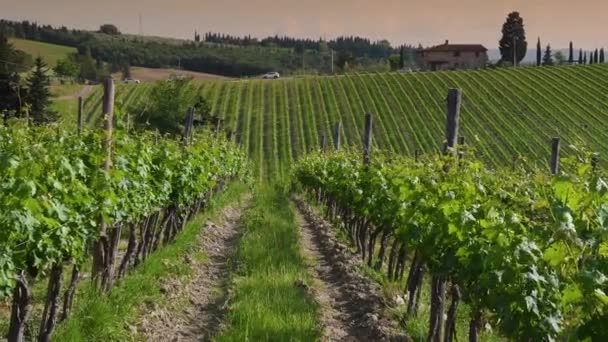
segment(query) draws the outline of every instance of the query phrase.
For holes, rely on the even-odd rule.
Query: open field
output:
[[[59,45],[51,44],[29,40],[11,38],[9,41],[14,45],[16,49],[21,50],[29,54],[34,58],[41,56],[50,67],[54,67],[57,63],[58,60],[66,58],[69,54],[78,52],[75,48]]]
[[[491,166],[509,166],[515,157],[525,157],[530,162],[546,165],[549,155],[551,138],[558,136],[562,138],[563,151],[566,155],[572,151],[569,144],[584,145],[597,152],[608,153],[608,102],[606,98],[608,70],[606,65],[528,68],[400,74],[396,73],[360,74],[278,80],[216,81],[193,83],[192,92],[204,95],[212,106],[213,113],[225,118],[227,127],[238,132],[260,175],[267,177],[287,174],[290,163],[308,151],[319,147],[322,135],[327,135],[328,144],[332,143],[331,134],[334,123],[342,121],[342,144],[360,146],[365,112],[374,113],[374,147],[401,154],[413,155],[418,148],[424,153],[438,152],[442,145],[445,127],[445,100],[448,88],[456,87],[464,89],[461,119],[461,134],[476,150],[478,155]],[[151,85],[123,85],[118,88],[118,103],[131,104],[144,100]],[[97,90],[86,102],[91,123],[99,122],[101,90]]]

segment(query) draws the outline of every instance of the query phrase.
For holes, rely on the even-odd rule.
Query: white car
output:
[[[261,77],[264,79],[276,79],[280,78],[280,74],[277,72],[268,72]]]
[[[132,83],[139,84],[140,82],[140,80],[136,79],[128,78],[126,78],[122,81],[125,83]]]

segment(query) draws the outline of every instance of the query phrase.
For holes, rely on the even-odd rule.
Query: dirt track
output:
[[[323,330],[323,341],[407,341],[406,337],[396,332],[393,322],[383,316],[384,303],[380,290],[377,284],[359,274],[355,267],[359,262],[356,256],[348,251],[345,245],[339,243],[330,224],[321,219],[305,204],[299,200],[295,200],[298,210],[297,217],[300,228],[302,249],[304,254],[310,262],[310,272],[314,280],[312,287],[312,294],[322,309],[321,323]]]
[[[152,304],[151,310],[141,319],[136,329],[143,336],[146,341],[208,341],[220,329],[227,306],[228,296],[226,289],[232,267],[232,262],[240,237],[240,224],[245,207],[244,203],[226,207],[222,212],[222,223],[216,224],[210,220],[206,222],[199,236],[199,250],[205,253],[207,260],[198,261],[190,255],[186,256],[184,262],[190,263],[195,271],[191,279],[187,284],[169,279],[164,282],[161,288],[169,295],[168,306],[162,307]],[[180,302],[186,302],[185,308],[178,306]]]
[[[227,80],[231,78],[218,75],[182,70],[159,68],[131,67],[131,77],[142,82],[150,82],[169,79],[172,74],[179,74],[187,77],[191,77],[196,80]],[[115,80],[122,80],[120,72],[112,75]]]

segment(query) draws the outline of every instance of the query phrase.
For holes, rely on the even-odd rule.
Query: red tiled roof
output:
[[[443,44],[421,50],[427,52],[451,52],[455,51],[468,52],[484,52],[489,51],[483,45],[479,44]]]

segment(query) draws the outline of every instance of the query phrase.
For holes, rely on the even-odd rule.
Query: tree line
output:
[[[501,55],[501,60],[499,63],[503,65],[507,64],[516,65],[520,63],[526,55],[527,51],[527,43],[524,25],[524,21],[519,12],[511,12],[508,15],[502,28],[502,36],[499,42],[499,47]],[[585,51],[579,48],[578,58],[575,56],[574,43],[570,40],[567,58],[560,50],[554,53],[549,43],[543,50],[539,36],[536,46],[536,66],[548,66],[558,64],[592,64],[605,63],[605,52],[604,48],[597,48],[592,51]]]
[[[316,40],[307,38],[296,38],[285,36],[271,36],[261,39],[255,38],[250,35],[242,36],[235,36],[221,33],[207,32],[204,36],[204,41],[209,42],[241,46],[256,46],[279,47],[293,49],[300,54],[305,50],[313,50],[318,52],[322,52],[328,49],[339,51],[349,51],[354,57],[386,58],[399,53],[401,48],[408,50],[415,50],[412,45],[405,45],[398,47],[394,47],[386,40],[381,40],[373,41],[367,38],[356,36],[341,36],[334,39],[326,40],[320,38]],[[200,41],[200,35],[195,31],[195,41]]]

